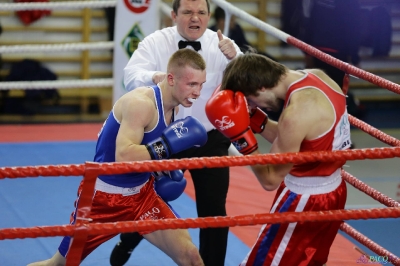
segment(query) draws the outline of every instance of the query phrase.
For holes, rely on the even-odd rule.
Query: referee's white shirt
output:
[[[139,43],[138,48],[133,54],[124,70],[124,78],[125,88],[129,91],[137,87],[144,86],[153,86],[152,77],[156,71],[166,72],[168,60],[172,54],[178,50],[178,42],[183,39],[177,31],[176,26],[158,30],[144,38],[144,40]],[[200,97],[194,103],[191,108],[184,108],[181,106],[176,119],[183,118],[190,115],[200,120],[208,132],[215,128],[209,121],[205,113],[205,105],[217,86],[221,83],[224,70],[229,61],[219,49],[218,46],[219,40],[216,32],[207,29],[201,38],[196,41],[201,41],[201,50],[198,51],[205,61],[207,66],[206,71],[207,71],[206,82],[203,86]],[[242,53],[237,45],[234,44],[237,52],[237,56]]]

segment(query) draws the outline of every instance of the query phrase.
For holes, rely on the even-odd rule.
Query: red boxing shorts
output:
[[[329,251],[342,221],[334,221],[332,222],[311,222],[276,224],[265,224],[261,229],[257,241],[240,266],[259,265],[322,265],[327,262]],[[335,173],[327,177],[295,177],[291,175],[287,175],[277,191],[270,213],[295,212],[322,211],[344,209],[347,195],[346,184],[342,179],[340,173],[340,168]]]
[[[154,189],[154,178],[151,176],[149,180],[145,183],[136,187],[130,188],[125,188],[113,186],[97,179],[95,189],[91,210],[90,217],[92,223],[101,223],[140,220],[153,220],[173,218],[180,218],[173,209],[157,195]],[[116,234],[110,235],[98,235],[88,236],[82,255],[82,260],[100,245],[115,236]],[[66,257],[70,246],[71,237],[65,236],[58,249],[62,256]],[[82,182],[78,190],[78,198],[75,202],[75,208],[77,207],[82,187]],[[71,224],[75,224],[76,214],[76,209],[71,215]],[[147,234],[152,232],[147,230],[146,232],[138,232],[141,234]]]

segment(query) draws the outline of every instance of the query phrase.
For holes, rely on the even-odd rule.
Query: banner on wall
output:
[[[144,39],[144,37],[152,33],[159,28],[160,23],[159,6],[159,0],[117,0],[115,19],[114,37],[113,72],[114,85],[113,90],[113,103],[128,91],[125,90],[123,79],[123,70],[133,53],[137,48],[140,41]]]

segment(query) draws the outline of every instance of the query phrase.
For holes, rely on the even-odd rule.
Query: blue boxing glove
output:
[[[155,175],[156,179],[155,185],[155,189],[157,193],[163,200],[167,202],[172,201],[178,198],[184,191],[187,183],[185,179],[181,170],[170,171],[153,173]],[[159,175],[163,173],[166,175]]]
[[[183,172],[180,170],[174,170],[172,171],[161,171],[153,172],[153,176],[155,177],[156,181],[157,181],[165,176],[166,176],[173,180],[174,181],[181,181],[183,178]]]
[[[177,120],[171,123],[162,133],[161,137],[157,138],[145,145],[150,155],[153,160],[157,160],[169,158],[171,155],[195,146],[200,146],[204,145],[207,141],[207,134],[206,130],[199,120],[193,117],[189,116],[185,118]]]

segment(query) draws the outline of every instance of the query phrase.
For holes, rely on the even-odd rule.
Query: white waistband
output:
[[[342,181],[341,174],[341,169],[337,169],[334,173],[329,176],[302,177],[296,177],[290,174],[286,175],[284,182],[288,189],[298,194],[308,194],[312,195],[329,193],[335,190],[340,185]]]
[[[95,186],[95,190],[96,190],[112,194],[121,194],[125,196],[137,194],[139,193],[141,188],[148,182],[148,180],[144,183],[138,186],[134,187],[127,188],[121,187],[116,186],[108,184],[97,178]]]

